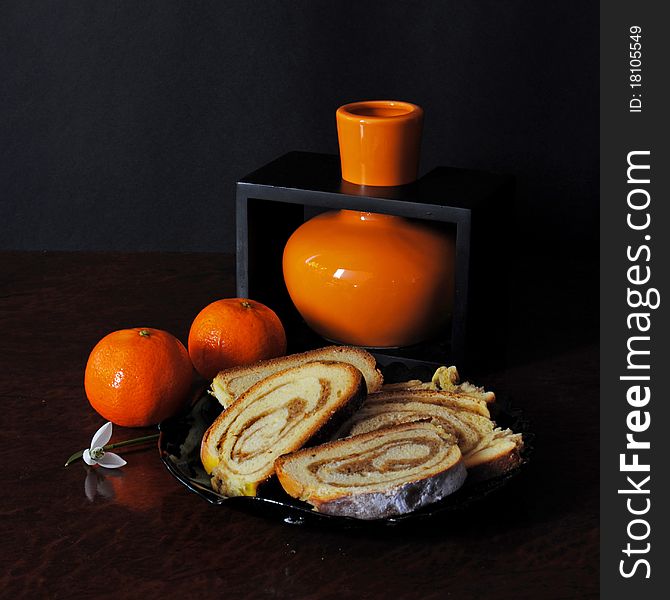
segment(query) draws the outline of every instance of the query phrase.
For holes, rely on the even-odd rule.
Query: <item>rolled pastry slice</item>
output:
[[[486,401],[456,392],[452,392],[423,389],[396,389],[398,390],[385,391],[387,390],[372,394],[368,398],[366,404],[376,403],[403,402],[409,401],[442,406],[456,410],[474,413],[489,418],[490,414]]]
[[[464,457],[469,476],[469,481],[475,482],[493,478],[513,470],[522,463],[522,452],[524,444],[522,434],[514,432],[508,429],[495,428],[493,437],[488,445]]]
[[[423,382],[419,380],[412,380],[404,382],[384,385],[381,391],[411,390],[418,390],[422,389],[447,392],[457,397],[466,398],[487,403],[491,403],[495,401],[495,394],[480,387],[474,385],[469,382],[460,382],[460,378],[456,366],[442,366],[436,370],[430,382]]]
[[[214,379],[211,387],[213,395],[217,398],[224,408],[228,406],[253,385],[265,378],[281,370],[317,361],[332,361],[350,364],[362,372],[366,382],[368,392],[372,393],[381,389],[383,381],[382,375],[376,367],[375,358],[368,352],[359,348],[344,346],[331,346],[306,352],[259,362],[253,365],[233,368],[221,371]]]
[[[454,435],[464,457],[471,453],[487,446],[493,435],[495,425],[488,417],[488,410],[485,405],[473,401],[450,397],[443,393],[425,390],[407,390],[403,391],[386,392],[370,395],[361,409],[346,422],[337,433],[336,437],[361,434],[397,424],[428,420],[439,425]]]
[[[401,425],[308,448],[278,458],[275,463],[277,476],[285,491],[290,495],[310,503],[317,511],[327,514],[365,519],[379,519],[408,513],[428,504],[441,500],[461,487],[467,476],[459,448],[450,434],[434,424],[423,422]]]
[[[510,470],[520,464],[523,442],[521,434],[499,429],[489,417],[485,402],[466,398],[452,397],[449,393],[415,389],[410,390],[386,392],[370,395],[361,409],[356,413],[341,427],[335,436],[356,435],[372,431],[395,424],[428,420],[441,426],[455,436],[463,457],[464,463],[471,476],[469,481],[490,478]],[[472,474],[476,469],[477,475]]]
[[[252,496],[256,494],[257,487],[274,474],[274,460],[280,455],[299,449],[319,433],[326,440],[340,424],[357,409],[365,397],[365,384],[361,373],[351,365],[340,363],[314,362],[276,373],[253,386],[218,417],[203,436],[201,447],[201,459],[206,471],[212,474],[212,487],[225,496]]]

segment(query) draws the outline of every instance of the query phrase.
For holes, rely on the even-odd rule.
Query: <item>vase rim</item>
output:
[[[336,113],[339,118],[362,122],[374,122],[394,120],[401,121],[420,118],[423,116],[423,110],[417,105],[405,101],[389,100],[365,100],[346,104],[338,108]]]

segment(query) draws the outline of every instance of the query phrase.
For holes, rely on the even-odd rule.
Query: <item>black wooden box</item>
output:
[[[283,281],[282,266],[283,249],[290,235],[306,220],[325,210],[348,209],[389,214],[441,223],[456,231],[455,293],[451,326],[447,331],[438,332],[435,339],[407,348],[372,351],[382,365],[398,361],[409,367],[423,362],[429,366],[448,363],[479,372],[502,362],[506,330],[507,286],[513,282],[514,270],[508,259],[513,189],[513,178],[486,172],[443,167],[434,169],[413,184],[395,187],[375,187],[355,185],[341,180],[339,156],[292,151],[248,175],[237,183],[236,205],[237,231],[237,294],[268,304],[276,311],[286,326],[290,353],[328,344],[306,326],[293,306]]]

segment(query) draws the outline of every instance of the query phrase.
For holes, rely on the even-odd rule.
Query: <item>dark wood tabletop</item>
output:
[[[81,461],[64,468],[66,457],[88,446],[92,434],[105,422],[87,403],[82,379],[88,354],[99,339],[112,330],[138,326],[165,328],[185,343],[192,318],[210,301],[235,294],[233,256],[214,254],[4,253],[0,253],[0,355],[2,359],[0,444],[3,460],[0,506],[0,589],[3,597],[56,598],[361,598],[556,599],[597,597],[599,573],[599,424],[597,316],[592,271],[571,267],[558,278],[538,278],[536,265],[515,269],[512,323],[505,366],[489,372],[480,384],[512,399],[528,418],[535,435],[530,463],[507,486],[463,511],[405,525],[350,529],[287,524],[278,519],[209,504],[176,481],[162,464],[155,444],[121,452],[129,464],[116,472],[89,468]],[[151,433],[152,429],[131,430],[115,427],[113,441]]]

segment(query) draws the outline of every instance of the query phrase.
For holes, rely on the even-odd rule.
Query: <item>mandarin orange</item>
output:
[[[99,341],[90,354],[86,367],[84,381],[86,393],[91,405],[100,415],[118,425],[128,427],[140,427],[153,425],[178,412],[187,403],[193,378],[193,369],[187,350],[181,342],[168,332],[150,328],[134,328],[112,332]]]
[[[205,379],[213,379],[219,371],[231,367],[245,365],[283,355],[286,351],[286,337],[283,325],[275,312],[263,304],[255,301],[243,298],[230,298],[215,301],[204,308],[195,318],[190,329],[188,341],[188,351],[195,368]]]

